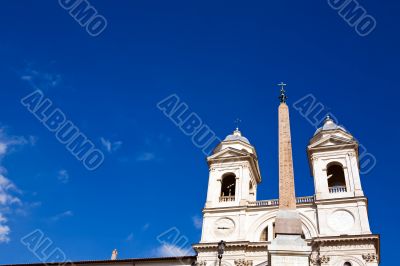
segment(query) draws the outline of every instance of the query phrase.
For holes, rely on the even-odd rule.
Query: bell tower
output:
[[[364,196],[360,180],[358,152],[358,141],[343,127],[339,126],[328,116],[325,120],[323,126],[316,131],[307,148],[311,171],[314,178],[315,188],[315,192],[317,200],[322,199],[356,197],[360,197]]]
[[[241,206],[246,205],[248,201],[256,201],[257,186],[261,181],[257,155],[255,149],[243,135],[237,127],[234,132],[226,137],[214,150],[212,155],[207,158],[209,169],[209,179],[206,208],[234,206]]]

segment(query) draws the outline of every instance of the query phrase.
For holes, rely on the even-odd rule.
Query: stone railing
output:
[[[220,202],[231,202],[235,201],[235,196],[221,196],[219,199]]]
[[[314,203],[315,201],[315,196],[306,196],[304,197],[300,197],[296,198],[296,202],[297,204],[308,203]]]
[[[334,187],[329,187],[329,193],[340,193],[347,192],[347,190],[346,186],[336,186]]]
[[[269,200],[253,201],[248,203],[249,206],[278,206],[279,204],[279,200],[275,199],[273,200]]]
[[[277,206],[279,205],[279,201],[278,199],[274,199],[272,200],[268,200],[254,201],[248,202],[248,206]],[[296,203],[298,204],[311,203],[315,202],[315,197],[313,196],[307,196],[305,197],[300,197],[296,198]]]

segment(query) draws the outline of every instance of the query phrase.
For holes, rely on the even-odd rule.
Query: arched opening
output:
[[[230,173],[231,174],[227,174],[222,177],[221,193],[220,200],[221,202],[234,201],[235,199],[236,180],[236,176],[234,174]]]
[[[272,226],[272,235],[271,232],[269,230],[269,226],[266,227],[262,232],[260,237],[260,241],[271,241],[276,238],[275,229],[275,223],[273,223]],[[301,237],[302,239],[306,239],[305,233],[303,231]]]
[[[260,237],[260,241],[268,241],[269,237],[268,239],[268,225],[263,231]]]
[[[344,170],[342,166],[342,165],[336,163],[328,165],[327,170],[329,193],[334,193],[347,192],[345,177]]]
[[[343,266],[351,266],[353,265],[349,262],[345,262]]]

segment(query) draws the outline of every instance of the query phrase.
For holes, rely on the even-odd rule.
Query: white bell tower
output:
[[[360,197],[364,196],[360,180],[358,150],[358,143],[356,139],[342,127],[338,125],[328,116],[324,122],[323,126],[317,130],[310,142],[307,150],[311,169],[315,184],[316,200],[325,199],[337,198]]]
[[[257,155],[255,149],[250,143],[247,138],[243,137],[238,128],[232,134],[227,136],[214,150],[212,155],[207,158],[209,169],[209,179],[206,208],[224,207],[233,206],[241,206],[246,205],[248,201],[256,201],[257,186],[261,181]]]

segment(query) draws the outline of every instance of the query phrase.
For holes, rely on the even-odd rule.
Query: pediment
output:
[[[351,145],[355,144],[357,142],[353,139],[351,139],[335,136],[330,135],[330,136],[325,137],[315,141],[315,142],[309,145],[309,149],[322,148],[327,148],[336,146]]]
[[[232,148],[226,148],[213,155],[208,158],[209,160],[216,159],[221,159],[235,157],[245,156],[249,155],[249,152],[236,149]]]

